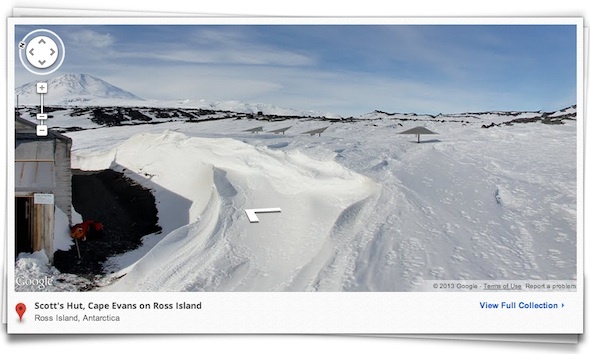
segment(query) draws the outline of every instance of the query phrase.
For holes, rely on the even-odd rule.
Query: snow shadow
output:
[[[190,211],[193,201],[182,196],[164,187],[153,180],[155,176],[148,173],[138,173],[114,161],[111,164],[111,170],[120,171],[128,178],[144,188],[149,189],[155,198],[155,203],[157,211],[159,224],[164,234],[166,234],[177,228],[190,223]],[[207,191],[205,199],[210,197]],[[165,220],[165,224],[162,224],[163,220]]]
[[[158,233],[166,233],[189,222],[189,210],[193,202],[151,181],[151,177],[139,174],[113,162],[110,169],[95,171],[73,170],[72,185],[72,202],[74,207],[84,220],[94,220],[103,223],[103,230],[99,237],[83,241],[81,240],[68,251],[59,251],[55,253],[54,265],[60,272],[74,274],[90,278],[105,273],[103,265],[108,258],[138,249],[142,244],[142,238],[147,235]],[[162,219],[167,221],[164,226],[158,222]],[[139,253],[144,254],[150,249],[146,249]],[[162,212],[167,215],[162,218]]]
[[[281,142],[279,143],[267,145],[268,148],[275,149],[281,149],[286,147],[290,144],[287,142]]]
[[[411,142],[416,144],[420,144],[437,143],[442,141],[438,139],[437,139],[432,139],[428,140],[422,140],[419,142],[415,141],[411,141]]]

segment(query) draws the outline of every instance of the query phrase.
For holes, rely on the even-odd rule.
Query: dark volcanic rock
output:
[[[110,170],[87,172],[78,170],[73,172],[72,183],[73,205],[77,212],[81,214],[84,220],[94,220],[102,223],[104,227],[103,231],[99,238],[78,242],[81,258],[79,259],[75,244],[69,251],[57,251],[54,255],[54,266],[63,273],[76,274],[90,278],[103,273],[102,266],[107,257],[135,249],[141,244],[141,238],[145,235],[157,232],[162,229],[158,226],[157,211],[154,198],[150,191],[128,179],[123,174]]]

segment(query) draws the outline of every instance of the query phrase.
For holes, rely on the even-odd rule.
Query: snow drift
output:
[[[170,232],[128,271],[127,275],[107,289],[117,291],[141,291],[254,290],[258,291],[307,290],[320,285],[314,283],[315,277],[325,267],[329,267],[336,254],[344,249],[334,246],[355,231],[355,220],[362,217],[367,200],[378,193],[380,186],[368,178],[350,171],[335,162],[314,160],[297,151],[285,152],[256,147],[231,139],[190,138],[182,134],[168,131],[162,134],[138,134],[111,151],[78,156],[77,164],[83,168],[85,161],[102,161],[103,167],[110,167],[132,175],[154,191],[164,231]],[[246,208],[281,207],[282,213],[260,215],[260,224],[249,223],[245,213]]]
[[[393,117],[332,123],[320,138],[300,134],[326,124],[305,118],[263,122],[246,119],[211,120],[195,124],[175,121],[152,125],[105,127],[66,133],[73,138],[72,167],[87,170],[113,168],[142,185],[153,190],[163,234],[144,237],[142,248],[109,259],[106,266],[115,282],[105,290],[128,291],[407,291],[420,290],[425,280],[543,280],[576,279],[578,214],[577,142],[581,137],[575,117],[575,106],[559,112],[560,124],[544,121],[543,115],[483,112],[469,117],[425,117],[415,120]],[[414,137],[396,133],[421,125],[440,133],[417,144]],[[281,213],[259,215],[260,224],[250,224],[244,209],[282,207]],[[265,125],[260,135],[243,131],[257,125]],[[268,132],[291,125],[285,136]]]

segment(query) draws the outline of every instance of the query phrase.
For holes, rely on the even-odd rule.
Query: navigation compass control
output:
[[[39,29],[28,33],[19,43],[18,46],[20,60],[24,67],[30,72],[39,75],[46,75],[55,72],[62,64],[65,57],[65,47],[60,37],[55,33],[46,29]]]
[[[57,61],[59,54],[59,50],[57,44],[50,38],[46,36],[38,36],[29,41],[25,49],[28,62],[33,66],[40,69],[45,69],[51,67]]]

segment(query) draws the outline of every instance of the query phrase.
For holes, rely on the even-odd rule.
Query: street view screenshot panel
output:
[[[14,17],[8,19],[7,159],[6,320],[8,333],[326,333],[373,334],[427,333],[454,334],[581,334],[583,330],[582,185],[584,35],[582,18],[496,19],[371,19],[181,18],[50,18]]]

